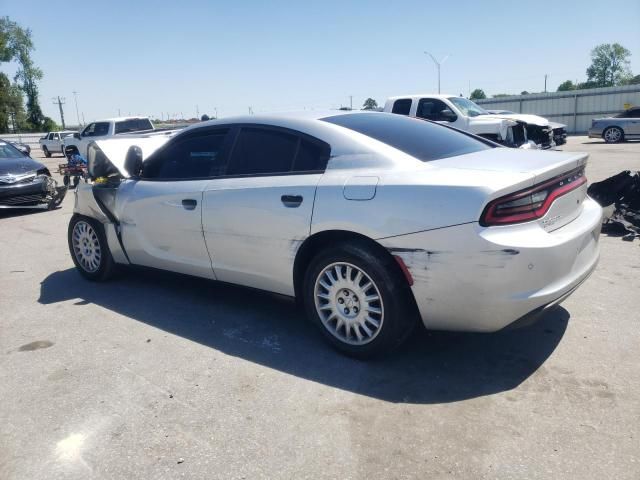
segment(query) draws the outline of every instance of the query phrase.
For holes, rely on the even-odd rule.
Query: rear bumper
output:
[[[596,267],[599,257],[598,239],[602,220],[602,210],[596,202],[588,198],[584,201],[582,213],[570,223],[550,233],[545,231],[535,223],[514,226],[484,228],[474,223],[386,239],[379,241],[393,254],[402,258],[414,280],[412,290],[425,326],[429,329],[490,332],[499,330],[530,313],[561,301],[573,292],[590,274]]]

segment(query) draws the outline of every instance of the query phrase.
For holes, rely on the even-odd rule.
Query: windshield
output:
[[[148,130],[152,130],[153,126],[149,119],[143,118],[141,119],[131,119],[123,121],[116,122],[115,127],[115,134],[131,132]]]
[[[16,148],[10,144],[0,140],[0,160],[7,159],[14,159],[24,157],[24,154]]]
[[[485,115],[489,114],[488,112],[472,101],[462,97],[449,97],[448,100],[452,102],[465,116],[473,117],[481,115]]]

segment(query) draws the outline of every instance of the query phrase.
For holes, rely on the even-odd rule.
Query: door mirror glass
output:
[[[124,166],[125,170],[130,177],[140,177],[142,173],[143,167],[143,157],[142,150],[137,146],[130,146],[126,154]]]

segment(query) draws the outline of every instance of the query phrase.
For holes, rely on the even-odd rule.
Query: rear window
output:
[[[395,101],[392,108],[392,113],[397,114],[405,115],[409,115],[410,113],[412,103],[412,99],[400,99]]]
[[[426,121],[402,116],[380,113],[359,113],[326,117],[321,120],[341,126],[365,135],[391,146],[422,161],[431,161],[454,156],[466,154],[488,149],[492,147],[468,135],[446,127]]]
[[[123,121],[116,122],[115,127],[115,134],[146,130],[150,130],[154,128],[149,119],[131,119]]]

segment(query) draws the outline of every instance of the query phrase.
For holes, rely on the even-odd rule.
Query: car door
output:
[[[87,159],[88,144],[92,142],[108,135],[109,134],[110,122],[95,122],[90,124],[82,131],[80,140],[77,146],[79,153]]]
[[[634,136],[640,136],[640,108],[634,108],[629,111],[625,120],[624,129],[625,135]]]
[[[128,181],[128,186],[118,194],[126,202],[121,208],[121,219],[123,243],[131,263],[214,279],[211,260],[204,241],[202,229],[202,198],[204,189],[212,177],[219,175],[225,166],[225,150],[229,129],[215,129],[201,128],[177,137],[151,156],[144,164],[142,179]]]
[[[297,248],[309,234],[316,188],[328,161],[330,148],[326,143],[292,130],[255,125],[238,126],[236,137],[225,176],[210,181],[205,188],[203,202],[203,227],[206,244],[211,255],[216,277],[220,280],[293,296],[293,264]]]
[[[421,98],[418,103],[416,113],[416,117],[426,119],[440,123],[454,126],[461,128],[460,124],[462,120],[446,103],[439,99],[433,98]]]

